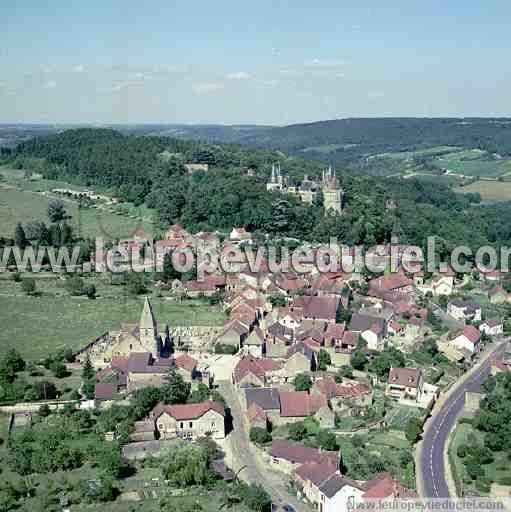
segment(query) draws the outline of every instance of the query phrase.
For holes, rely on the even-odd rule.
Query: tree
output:
[[[84,291],[84,282],[82,278],[76,275],[67,278],[64,285],[68,293],[73,296],[79,296],[83,295]]]
[[[68,217],[63,201],[59,200],[60,199],[56,199],[49,202],[47,209],[47,213],[49,220],[53,223],[57,223],[62,221],[68,218]]]
[[[279,293],[274,293],[269,296],[269,300],[270,304],[274,307],[284,307],[287,305],[287,301],[285,296]]]
[[[388,347],[382,352],[373,359],[370,366],[370,370],[378,375],[378,377],[387,377],[391,367],[403,367],[405,364],[405,358],[403,353],[399,350],[394,347]]]
[[[303,421],[293,423],[289,425],[288,432],[288,436],[290,440],[297,441],[301,441],[309,436],[308,430],[306,426]]]
[[[51,414],[51,411],[48,405],[49,404],[43,404],[39,409],[38,411],[38,415],[43,418],[47,417],[48,416]]]
[[[82,385],[82,389],[81,389],[84,396],[89,400],[94,398],[95,394],[95,390],[96,384],[94,379],[91,379],[83,381]]]
[[[23,292],[30,296],[35,295],[36,291],[36,283],[34,279],[32,278],[23,278],[21,285]]]
[[[269,512],[271,507],[271,497],[260,485],[240,483],[237,488],[237,492],[242,502],[252,510],[255,512]]]
[[[128,292],[132,295],[139,295],[145,293],[147,290],[142,273],[129,272],[127,279],[127,288]]]
[[[408,420],[405,428],[405,432],[406,438],[409,442],[414,443],[418,441],[422,432],[422,423],[419,418],[412,418]]]
[[[62,224],[61,231],[61,244],[66,245],[71,244],[73,241],[73,232],[72,227],[66,222]]]
[[[255,426],[250,429],[250,442],[260,445],[268,443],[272,440],[272,435],[264,428]]]
[[[210,462],[207,450],[198,445],[185,444],[177,446],[160,459],[161,463],[160,467],[165,478],[173,487],[185,488],[194,485],[203,485],[211,479],[212,475],[209,469]]]
[[[295,376],[294,382],[295,390],[298,391],[309,391],[312,386],[312,382],[311,378],[308,374],[304,373],[302,373]]]
[[[85,295],[90,299],[92,300],[96,299],[96,288],[94,284],[87,284],[89,285],[85,285],[84,290]]]
[[[316,435],[316,441],[320,448],[329,451],[337,451],[339,448],[335,434],[332,433],[327,430],[321,429]]]
[[[15,245],[16,246],[21,249],[25,249],[29,244],[23,227],[21,223],[18,223],[16,226],[14,235]]]
[[[344,365],[340,367],[335,376],[335,381],[338,383],[342,383],[345,378],[350,379],[354,378],[353,377],[353,368],[349,365]]]
[[[82,369],[82,380],[85,380],[84,381],[93,379],[95,376],[95,372],[93,367],[89,356],[87,354],[87,356]]]
[[[163,401],[167,404],[182,404],[186,403],[190,394],[190,390],[191,386],[190,383],[185,382],[183,378],[174,367],[171,367],[166,377],[166,382],[161,389]]]
[[[364,351],[360,349],[356,349],[352,355],[351,358],[351,366],[355,369],[360,371],[365,369],[366,364],[367,365],[368,361],[367,357]]]
[[[211,392],[208,386],[204,384],[200,383],[199,384],[197,388],[197,389],[192,392],[190,397],[188,401],[191,403],[199,403],[207,400],[210,398]]]
[[[54,361],[51,366],[50,369],[55,377],[60,379],[66,377],[68,374],[67,368],[66,368],[65,364],[60,361]]]
[[[322,349],[320,349],[318,356],[318,369],[321,371],[326,371],[328,367],[331,363],[331,359],[330,355],[326,350]]]

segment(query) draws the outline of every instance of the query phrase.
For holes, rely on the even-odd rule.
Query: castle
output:
[[[318,182],[309,179],[306,174],[303,180],[299,186],[289,186],[287,179],[283,174],[281,169],[280,162],[272,164],[272,169],[270,177],[266,185],[267,191],[277,191],[293,195],[305,203],[312,204],[320,189],[323,195],[325,214],[341,214],[343,209],[344,193],[338,185],[335,171],[330,165],[323,173],[321,186]]]

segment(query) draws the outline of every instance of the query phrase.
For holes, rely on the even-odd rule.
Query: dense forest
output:
[[[461,244],[476,248],[489,242],[493,245],[511,245],[511,203],[488,206],[479,205],[480,197],[476,194],[456,195],[448,186],[422,180],[361,176],[339,168],[337,173],[340,184],[346,193],[346,208],[343,216],[325,216],[321,197],[312,205],[303,204],[292,196],[267,192],[265,186],[273,161],[279,159],[291,182],[298,183],[306,175],[320,176],[323,164],[270,150],[231,144],[216,144],[162,137],[127,136],[111,129],[76,129],[22,143],[5,161],[19,167],[35,166],[46,177],[93,186],[136,204],[144,204],[158,211],[161,228],[179,221],[192,230],[229,229],[233,226],[244,226],[250,230],[314,241],[326,241],[334,235],[343,243],[370,245],[387,242],[396,234],[402,242],[424,245],[427,235],[439,236],[439,252],[447,254],[454,246]],[[183,165],[188,162],[209,163],[210,170],[189,175]],[[397,203],[397,208],[387,208],[390,199]]]

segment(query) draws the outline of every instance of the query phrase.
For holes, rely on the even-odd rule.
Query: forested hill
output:
[[[349,118],[277,127],[237,126],[198,126],[152,127],[150,133],[167,133],[179,138],[210,140],[222,142],[235,142],[278,149],[288,152],[299,153],[306,157],[314,157],[339,161],[354,161],[371,155],[391,152],[416,150],[438,146],[456,146],[466,148],[475,148],[502,155],[511,155],[511,119],[503,118]]]
[[[46,177],[93,186],[136,204],[144,203],[158,212],[161,228],[180,221],[192,231],[221,229],[226,231],[235,226],[244,226],[251,231],[314,241],[328,241],[331,235],[343,243],[371,245],[389,242],[391,235],[398,235],[401,242],[423,245],[428,235],[440,236],[439,249],[445,254],[456,245],[467,245],[476,249],[489,242],[494,245],[511,245],[511,203],[478,207],[478,194],[457,195],[446,185],[417,179],[387,178],[354,175],[338,167],[337,175],[347,198],[346,207],[342,216],[325,216],[321,197],[312,205],[305,205],[292,196],[279,193],[268,193],[265,186],[273,160],[279,159],[293,182],[302,180],[305,174],[320,176],[323,164],[274,151],[238,145],[216,144],[177,140],[172,138],[126,136],[112,130],[98,129],[76,129],[24,143],[3,161],[12,166],[37,170]],[[210,170],[189,175],[183,164],[189,162],[209,163]],[[389,198],[397,203],[397,209],[386,209]]]

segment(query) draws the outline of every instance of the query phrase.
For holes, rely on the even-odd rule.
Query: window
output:
[[[216,426],[214,420],[211,424],[212,427],[214,428]]]
[[[189,428],[192,428],[193,426],[193,422],[189,422]]]
[[[182,421],[180,424],[180,428],[183,429],[184,428],[184,424]]]

